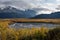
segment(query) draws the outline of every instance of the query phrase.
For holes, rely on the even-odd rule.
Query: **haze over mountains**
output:
[[[45,18],[43,19],[47,18],[50,19],[48,18],[52,19],[51,18],[53,19],[56,18],[60,18],[60,12],[53,12],[55,13],[47,14],[41,14],[34,17],[32,18],[36,18],[38,19],[41,18]]]
[[[34,8],[34,9],[26,9],[25,11],[24,10],[19,10],[19,9],[10,6],[8,6],[4,8],[0,8],[0,18],[60,18],[60,12],[55,12],[50,14],[39,14],[39,15],[36,15],[38,10],[39,11],[40,10],[41,11],[41,10],[48,10],[44,8],[40,8],[40,9]],[[37,10],[36,10],[37,9]]]
[[[20,10],[16,8],[9,6],[8,7],[2,8],[0,8],[0,18],[28,18],[32,17],[36,15],[36,11],[28,9],[24,11],[25,10]]]

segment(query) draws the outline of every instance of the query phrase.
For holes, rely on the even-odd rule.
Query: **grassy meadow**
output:
[[[58,27],[50,29],[42,26],[43,27],[37,28],[29,28],[31,29],[27,28],[18,28],[20,29],[9,28],[9,24],[16,22],[22,22],[24,21],[14,20],[10,20],[6,19],[8,20],[3,19],[5,20],[0,20],[0,40],[60,40],[60,27]],[[59,20],[60,20],[59,18],[57,21],[57,19],[55,20],[54,21],[54,22],[53,21],[53,19],[51,20],[50,21],[48,20],[48,22],[50,22],[51,23],[52,21],[52,23],[58,23],[58,20]],[[46,23],[47,21],[46,22],[45,20],[47,19],[43,20],[45,21]],[[32,22],[31,20],[30,22]],[[39,22],[41,22],[40,20]],[[42,20],[42,19],[41,18],[41,20]],[[36,22],[37,22],[37,21],[36,20]],[[59,23],[60,23],[60,22],[59,22]]]

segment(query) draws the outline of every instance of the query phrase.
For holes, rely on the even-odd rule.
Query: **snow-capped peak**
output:
[[[3,6],[5,7],[0,7],[1,10],[8,9],[12,9],[14,7],[8,6]]]
[[[16,9],[25,11],[25,9],[23,8],[21,8],[13,6],[2,6],[4,7],[0,7],[0,10],[9,9],[9,10]]]

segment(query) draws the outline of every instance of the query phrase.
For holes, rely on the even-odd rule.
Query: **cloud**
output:
[[[40,12],[39,12],[35,15],[44,14],[51,14],[53,12],[47,11],[42,11]]]
[[[11,1],[6,1],[1,3],[1,4],[6,5],[10,5],[14,3]]]
[[[15,6],[21,8],[26,8],[24,9],[28,8],[26,9],[31,8],[39,8],[40,6],[49,7],[51,7],[52,4],[56,2],[54,1],[53,3],[53,0],[0,0],[0,4],[5,5],[10,5]],[[46,4],[47,3],[49,4]],[[49,6],[49,5],[50,5],[51,6]]]
[[[60,0],[56,0],[56,1],[60,1]]]
[[[60,5],[57,5],[56,10],[56,11],[60,11]]]
[[[9,6],[9,5],[18,8],[18,9],[32,9],[35,8],[36,9],[36,12],[38,10],[38,13],[42,14],[41,13],[46,13],[47,12],[48,15],[48,12],[50,13],[50,12],[55,12],[55,11],[58,11],[58,8],[60,10],[60,7],[57,6],[60,4],[60,0],[0,0],[0,7],[3,7],[3,6]],[[39,11],[41,11],[39,12]],[[47,11],[45,12],[45,11]],[[40,13],[40,12],[42,12]]]
[[[34,8],[33,10],[37,11],[37,14],[35,15],[44,14],[49,14],[54,11],[55,10],[53,10],[46,8]]]
[[[0,1],[0,5],[2,6],[2,5],[7,6],[11,5],[9,6],[15,6],[16,7],[25,9],[30,8],[30,5],[27,3],[21,0],[11,0],[7,1],[8,0],[4,1]]]
[[[51,10],[50,9],[41,7],[42,8],[33,8],[33,10],[38,11],[53,11]]]

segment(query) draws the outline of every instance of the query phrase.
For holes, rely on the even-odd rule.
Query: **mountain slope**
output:
[[[23,10],[19,10],[13,7],[9,6],[7,7],[6,7],[2,9],[0,7],[0,18],[29,18],[35,16],[36,11],[28,9],[24,11]]]
[[[41,14],[34,17],[32,18],[39,18],[37,19],[42,18],[60,18],[60,12],[53,12],[55,13],[47,14]]]

